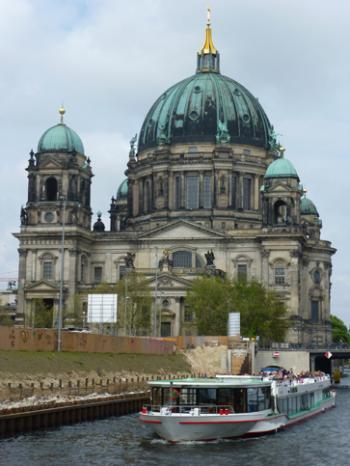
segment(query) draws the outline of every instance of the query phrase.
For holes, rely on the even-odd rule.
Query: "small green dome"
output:
[[[272,178],[295,178],[299,181],[299,177],[292,163],[284,157],[280,157],[271,163],[268,167],[264,177],[265,179]]]
[[[63,123],[59,123],[45,131],[41,137],[38,144],[38,152],[57,152],[62,151],[67,152],[71,152],[75,150],[77,152],[84,155],[84,149],[83,144],[80,138],[77,133]]]
[[[128,179],[125,179],[120,185],[117,192],[117,199],[119,200],[127,197],[128,193]]]
[[[301,199],[300,213],[303,215],[314,215],[319,216],[319,214],[315,205],[312,201],[305,196]]]

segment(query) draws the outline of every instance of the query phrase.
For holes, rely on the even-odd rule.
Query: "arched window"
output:
[[[312,300],[311,303],[311,321],[314,323],[319,322],[320,318],[320,313],[319,304],[320,304],[318,300]]]
[[[181,182],[181,178],[180,176],[176,176],[175,179],[175,209],[180,209],[181,207],[181,199],[182,195]]]
[[[251,208],[251,192],[252,182],[251,178],[243,178],[243,209],[246,210],[250,210]]]
[[[246,282],[247,280],[248,272],[248,268],[247,264],[240,263],[238,264],[237,265],[237,280],[239,281]]]
[[[220,178],[220,193],[222,194],[226,192],[225,176],[223,174]]]
[[[320,284],[321,280],[321,274],[319,270],[315,270],[313,273],[313,280],[315,284]]]
[[[173,267],[184,268],[191,268],[192,266],[192,252],[186,251],[177,251],[172,254],[173,263]]]
[[[212,206],[212,179],[211,175],[207,174],[209,175],[204,175],[203,180],[203,208],[211,208]]]
[[[280,264],[276,266],[274,270],[275,284],[278,285],[284,285],[285,283],[285,268],[281,265]]]
[[[233,209],[236,209],[237,207],[237,175],[232,175],[231,180],[231,205]]]
[[[164,188],[163,179],[160,177],[158,181],[158,194],[159,196],[163,196],[164,194]]]
[[[42,276],[43,280],[53,280],[54,278],[54,264],[52,256],[49,254],[45,254],[42,258]]]
[[[81,264],[80,277],[81,283],[85,283],[86,282],[87,266],[87,260],[85,256],[82,256],[81,259]]]
[[[45,184],[45,188],[46,198],[49,201],[53,201],[57,200],[58,196],[58,184],[56,178],[52,177],[50,177],[46,180]]]
[[[198,175],[188,175],[186,178],[187,185],[186,194],[186,208],[189,209],[198,209],[199,205],[199,179]]]
[[[144,211],[145,213],[149,213],[151,210],[151,190],[149,181],[147,179],[144,184]]]
[[[274,219],[273,223],[276,224],[286,224],[287,222],[287,207],[286,203],[280,200],[274,204],[274,210],[273,208],[274,215]]]

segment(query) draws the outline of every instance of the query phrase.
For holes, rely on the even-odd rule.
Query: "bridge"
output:
[[[328,345],[319,346],[315,345],[308,345],[281,343],[279,344],[273,344],[268,347],[259,347],[258,350],[265,350],[276,352],[298,352],[303,351],[309,353],[310,361],[310,369],[314,371],[320,370],[331,375],[332,371],[332,360],[343,360],[350,359],[350,345],[331,343]]]

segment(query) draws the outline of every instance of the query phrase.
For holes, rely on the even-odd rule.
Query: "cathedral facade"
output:
[[[34,304],[38,298],[56,315],[60,296],[64,299],[64,307],[71,306],[76,295],[86,292],[100,283],[114,284],[132,270],[144,274],[149,281],[154,297],[156,316],[152,334],[164,335],[186,335],[193,331],[193,315],[186,305],[186,293],[193,279],[204,274],[215,274],[233,279],[259,280],[267,289],[273,289],[286,304],[293,323],[287,339],[292,343],[321,345],[331,340],[330,312],[331,258],[335,251],[329,242],[319,238],[322,225],[316,206],[305,194],[297,172],[292,163],[284,157],[284,150],[277,142],[275,132],[257,98],[239,83],[220,73],[220,56],[213,43],[211,26],[207,24],[204,46],[198,54],[196,73],[171,87],[160,95],[147,114],[139,135],[131,140],[126,170],[127,179],[121,184],[109,207],[110,225],[106,227],[100,217],[92,224],[90,191],[93,173],[90,160],[79,136],[64,123],[64,108],[60,109],[61,121],[43,134],[39,141],[36,153],[31,152],[28,167],[28,200],[21,212],[21,230],[15,234],[19,241],[18,312],[22,314],[26,325],[32,325]]]

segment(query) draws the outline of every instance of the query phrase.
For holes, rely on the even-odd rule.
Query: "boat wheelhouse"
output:
[[[150,382],[151,390],[151,405],[143,408],[140,414],[140,419],[143,423],[151,425],[159,436],[173,442],[199,440],[210,440],[220,438],[230,438],[269,433],[323,411],[335,404],[335,398],[330,389],[330,380],[328,376],[321,376],[277,381],[257,376],[218,376],[214,378],[192,378]]]

